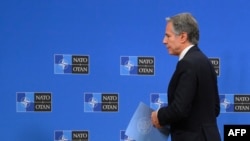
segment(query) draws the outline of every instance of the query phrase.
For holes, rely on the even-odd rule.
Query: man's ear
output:
[[[180,36],[180,39],[182,43],[186,42],[188,39],[188,37],[187,32],[182,32]]]

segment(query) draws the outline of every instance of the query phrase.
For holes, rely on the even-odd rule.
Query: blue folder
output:
[[[125,134],[131,138],[136,141],[167,141],[167,140],[169,136],[169,129],[168,127],[164,127],[160,129],[154,127],[151,121],[151,114],[154,110],[142,102],[140,102],[138,107],[137,108],[130,121],[126,130]]]

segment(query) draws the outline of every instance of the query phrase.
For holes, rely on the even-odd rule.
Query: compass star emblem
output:
[[[59,65],[61,66],[63,70],[67,69],[67,68],[69,64],[70,63],[66,63],[68,62],[64,59],[61,60]]]
[[[125,66],[129,71],[133,69],[134,67],[133,63],[130,61],[128,61]]]

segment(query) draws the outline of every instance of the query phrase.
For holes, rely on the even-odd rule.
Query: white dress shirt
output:
[[[191,45],[187,47],[183,50],[179,56],[179,61],[183,58],[190,48],[194,46],[195,45]]]

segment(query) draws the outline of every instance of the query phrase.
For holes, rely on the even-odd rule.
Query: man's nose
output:
[[[167,44],[167,38],[165,36],[163,39],[163,44]]]

